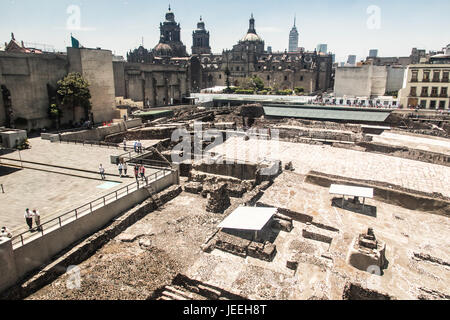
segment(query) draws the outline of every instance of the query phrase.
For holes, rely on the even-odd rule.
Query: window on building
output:
[[[422,87],[421,94],[422,97],[427,97],[428,95],[428,87]]]
[[[440,71],[433,71],[433,82],[439,82],[440,80]]]
[[[430,80],[430,71],[424,71],[423,76],[423,77],[422,81],[425,82],[429,82]]]
[[[437,97],[438,93],[438,87],[432,87],[431,94],[430,96],[433,97]]]
[[[429,108],[432,109],[436,109],[436,100],[432,100],[431,99]]]
[[[427,101],[425,100],[421,100],[420,103],[420,107],[421,109],[425,109],[427,104]]]
[[[417,96],[417,87],[411,87],[410,96],[413,97]]]
[[[284,76],[284,81],[287,81],[288,79],[288,77],[286,76]]]
[[[341,103],[341,106],[344,102],[344,100],[342,98],[339,102],[340,105]]]
[[[443,101],[439,101],[439,109],[443,109],[441,110],[445,109],[446,102],[444,99]]]
[[[300,81],[303,81],[304,80],[304,76],[300,76]]]
[[[219,79],[222,79],[222,75],[220,73],[219,75]]]
[[[441,88],[441,92],[440,96],[443,97],[447,97],[448,95],[448,89],[447,87],[443,87]]]
[[[411,82],[417,82],[418,80],[418,70],[414,70],[413,69],[412,74]]]
[[[443,73],[442,82],[449,82],[449,74],[450,72],[448,71],[444,71]]]
[[[267,75],[267,80],[270,81],[270,75]]]

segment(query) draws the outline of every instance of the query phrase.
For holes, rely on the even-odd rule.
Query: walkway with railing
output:
[[[98,209],[114,202],[123,197],[164,177],[173,172],[173,169],[159,168],[160,170],[147,177],[145,182],[137,181],[83,205],[60,215],[47,221],[42,222],[39,229],[33,228],[34,232],[26,231],[12,237],[13,248],[15,249],[48,233],[84,216],[89,214],[93,214],[94,211]]]

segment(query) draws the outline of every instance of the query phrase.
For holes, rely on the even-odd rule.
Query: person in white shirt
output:
[[[124,175],[127,177],[127,163],[125,162],[124,161],[123,166]]]
[[[30,232],[32,230],[33,216],[32,212],[27,208],[24,215],[27,224],[29,227]]]
[[[122,178],[122,174],[123,166],[121,162],[120,164],[119,162],[118,167],[120,178]]]
[[[0,233],[0,237],[11,238],[12,238],[12,234],[9,231],[4,225],[1,229]]]
[[[100,174],[103,181],[106,177],[105,176],[105,170],[102,165],[103,164],[100,164],[99,169]]]

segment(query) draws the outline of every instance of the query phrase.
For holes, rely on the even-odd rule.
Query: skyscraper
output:
[[[355,65],[356,63],[356,55],[349,55],[348,57],[347,64],[351,65]]]
[[[376,58],[378,54],[378,49],[371,49],[369,52],[369,57],[372,58]]]
[[[327,53],[327,44],[318,44],[316,49],[317,53],[321,52],[323,53]]]
[[[294,25],[290,32],[289,37],[289,52],[297,52],[298,50],[299,34],[296,27],[296,18],[294,18]]]

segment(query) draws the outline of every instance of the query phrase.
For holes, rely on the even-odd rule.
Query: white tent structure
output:
[[[229,229],[235,229],[251,231],[255,231],[255,236],[257,236],[257,232],[263,229],[264,227],[272,218],[277,212],[277,208],[257,207],[248,207],[240,206],[219,224],[218,228]]]
[[[342,209],[344,206],[344,200],[345,196],[363,197],[363,209],[364,211],[365,202],[365,198],[373,198],[373,188],[368,188],[352,186],[342,185],[332,184],[330,187],[329,193],[332,194],[343,195],[342,204]]]

